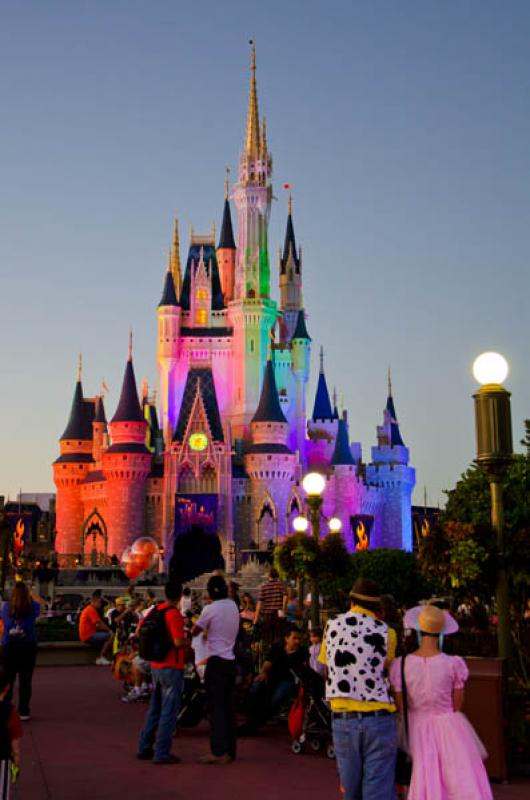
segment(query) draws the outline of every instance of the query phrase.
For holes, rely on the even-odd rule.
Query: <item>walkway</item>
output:
[[[186,733],[175,742],[174,751],[184,758],[182,765],[158,767],[134,759],[137,735],[146,709],[146,705],[127,705],[120,702],[120,686],[112,680],[107,669],[98,667],[44,667],[37,670],[34,685],[33,719],[26,724],[23,751],[23,769],[16,800],[144,800],[149,797],[158,800],[238,800],[248,796],[256,800],[332,800],[338,797],[335,764],[321,755],[294,756],[290,753],[287,735],[271,729],[257,739],[241,740],[239,762],[227,767],[203,767],[196,764],[196,758],[208,750],[205,726]],[[530,784],[496,787],[495,800],[522,800],[527,797]]]

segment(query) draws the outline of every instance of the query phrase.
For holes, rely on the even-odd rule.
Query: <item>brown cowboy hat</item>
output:
[[[374,581],[359,576],[355,582],[350,592],[350,599],[362,602],[379,603],[381,600],[381,593],[379,585]]]

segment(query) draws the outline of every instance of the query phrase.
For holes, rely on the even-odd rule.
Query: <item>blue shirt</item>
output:
[[[12,641],[36,643],[36,637],[35,622],[40,612],[40,607],[39,603],[32,601],[28,615],[22,619],[18,620],[11,616],[9,602],[4,602],[2,608],[2,618],[4,625],[4,629],[2,639],[2,644],[5,645]]]

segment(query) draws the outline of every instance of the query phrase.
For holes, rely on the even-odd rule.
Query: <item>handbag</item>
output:
[[[408,697],[405,676],[405,665],[406,655],[401,658],[401,682],[402,704],[402,731],[401,740],[398,745],[395,775],[395,783],[400,786],[410,786],[412,770],[412,759],[408,751],[409,732],[408,719]]]

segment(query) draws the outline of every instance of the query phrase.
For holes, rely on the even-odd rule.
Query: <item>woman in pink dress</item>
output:
[[[404,626],[415,629],[419,635],[420,645],[416,651],[405,658],[405,678],[408,708],[408,749],[412,759],[412,774],[408,800],[492,800],[492,792],[483,762],[487,755],[483,745],[466,717],[461,713],[465,683],[468,677],[468,668],[462,658],[445,654],[438,647],[444,635],[454,633],[458,628],[456,621],[447,613],[433,606],[427,605],[414,608],[405,613]],[[390,678],[396,697],[397,708],[402,709],[401,658],[391,665]]]

